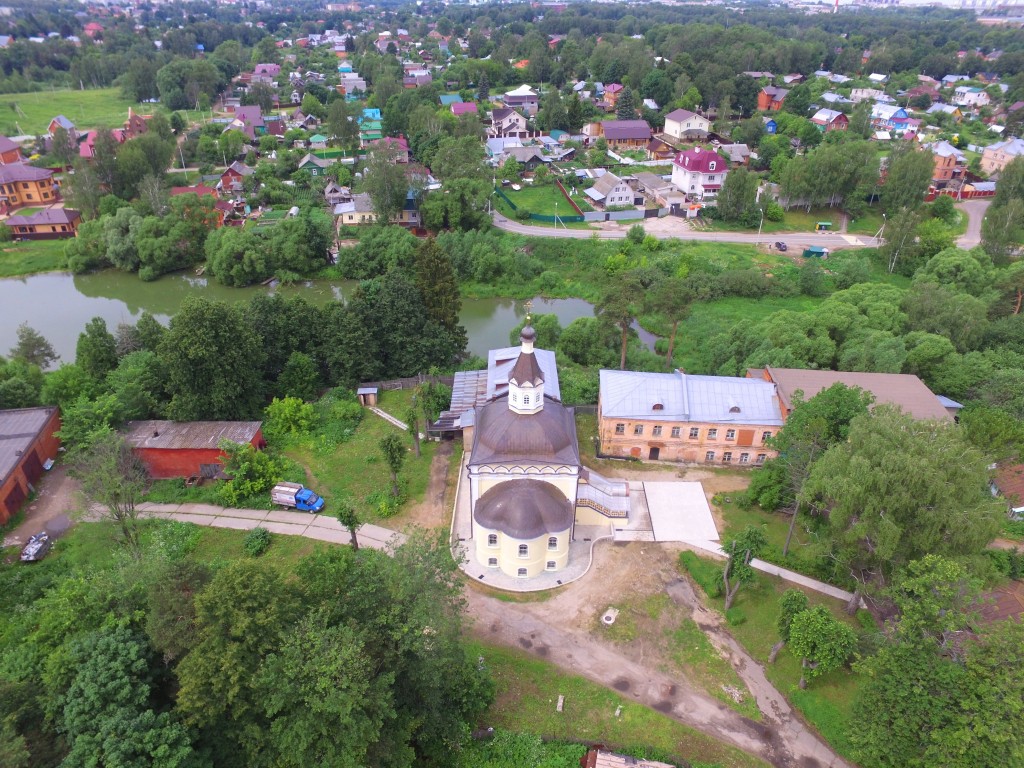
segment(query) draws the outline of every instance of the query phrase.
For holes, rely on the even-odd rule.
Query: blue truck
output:
[[[311,490],[298,483],[280,482],[271,491],[271,503],[312,513],[318,513],[324,508],[324,500]]]

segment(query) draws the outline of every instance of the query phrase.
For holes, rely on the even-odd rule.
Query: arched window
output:
[[[498,544],[498,539],[497,534],[488,534],[487,542],[489,547],[496,547]]]
[[[553,536],[548,538],[548,550],[557,550],[558,546],[558,538]]]
[[[517,572],[517,576],[520,578],[524,578],[527,577],[527,569],[525,568],[519,568]]]
[[[524,394],[523,397],[523,404],[525,405],[529,405],[530,403],[530,395],[528,394]]]
[[[528,557],[529,552],[528,549],[528,545],[524,544],[520,544],[518,548],[518,553],[519,557],[523,558]]]

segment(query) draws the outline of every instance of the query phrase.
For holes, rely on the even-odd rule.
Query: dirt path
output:
[[[38,496],[25,508],[25,519],[20,525],[4,537],[3,547],[21,545],[32,535],[45,530],[53,536],[58,536],[71,526],[70,513],[78,509],[80,505],[77,493],[79,488],[79,483],[68,475],[66,465],[58,464],[45,474],[40,483]]]
[[[423,500],[411,506],[391,520],[385,521],[390,526],[407,533],[414,527],[432,528],[448,525],[450,509],[446,509],[445,497],[449,468],[449,460],[454,449],[454,441],[447,440],[439,443],[432,459],[428,488]]]
[[[759,723],[739,715],[721,702],[696,689],[682,676],[665,674],[581,633],[534,615],[539,604],[506,603],[476,591],[468,591],[469,614],[476,620],[472,631],[485,641],[524,649],[566,670],[618,691],[691,727],[761,758],[779,768],[848,768],[846,764],[791,714],[780,694],[765,681],[752,687],[759,704],[769,703],[764,722]],[[777,713],[769,706],[775,699],[783,702]],[[751,659],[746,667],[756,666]]]

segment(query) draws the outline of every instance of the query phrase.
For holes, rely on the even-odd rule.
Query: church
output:
[[[487,371],[467,372],[453,388],[453,410],[461,394],[477,393],[472,408],[464,399],[462,412],[450,417],[459,424],[469,454],[466,466],[471,524],[467,555],[484,568],[496,569],[509,578],[524,579],[564,571],[570,564],[577,526],[599,526],[610,531],[615,522],[622,523],[629,517],[629,487],[625,482],[606,480],[581,465],[574,410],[561,403],[553,351],[535,349],[536,334],[528,318],[521,333],[520,346],[490,351]]]

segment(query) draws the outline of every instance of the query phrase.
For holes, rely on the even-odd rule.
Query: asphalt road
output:
[[[981,243],[981,228],[987,209],[991,203],[990,199],[976,199],[962,202],[956,206],[968,215],[968,226],[966,232],[958,238],[957,245],[962,248],[971,248]]]
[[[881,243],[873,237],[835,233],[763,233],[759,236],[751,233],[729,232],[709,232],[690,229],[683,220],[673,217],[660,218],[651,234],[658,239],[677,239],[687,241],[700,241],[751,244],[767,244],[779,239],[788,243],[791,248],[817,244],[831,249],[855,247],[878,247]],[[627,222],[628,226],[619,226],[615,229],[562,229],[526,225],[510,220],[498,213],[493,213],[493,219],[495,227],[511,232],[530,236],[581,239],[625,239],[629,226],[637,222]]]

